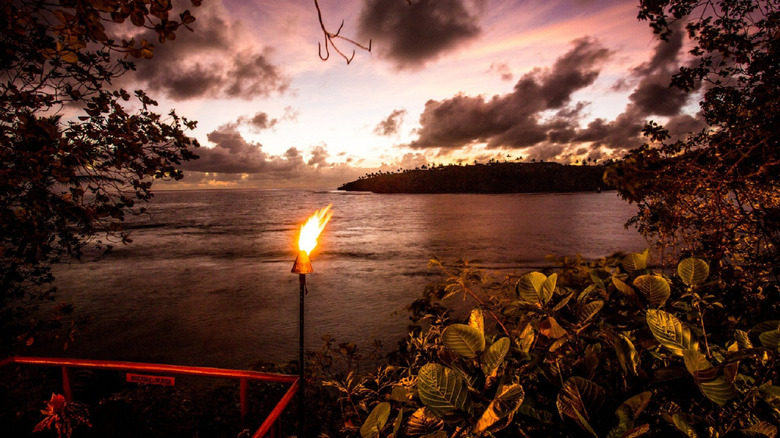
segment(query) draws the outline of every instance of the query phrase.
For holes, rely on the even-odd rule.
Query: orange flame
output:
[[[318,237],[334,213],[330,210],[332,203],[327,206],[317,211],[309,217],[305,224],[301,226],[298,245],[300,250],[305,252],[308,256],[316,246]]]

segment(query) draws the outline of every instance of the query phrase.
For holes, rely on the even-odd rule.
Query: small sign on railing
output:
[[[131,373],[127,373],[126,379],[128,383],[129,382],[134,383],[149,384],[167,386],[174,386],[175,382],[175,377],[161,376],[144,375]]]

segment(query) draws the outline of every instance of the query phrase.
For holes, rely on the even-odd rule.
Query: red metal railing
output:
[[[115,361],[57,358],[27,357],[16,356],[0,360],[0,367],[12,364],[21,364],[58,367],[62,367],[63,390],[66,400],[73,401],[70,372],[70,368],[82,368],[124,371],[153,372],[158,373],[218,378],[239,379],[239,387],[240,410],[242,425],[248,412],[248,381],[259,381],[271,383],[287,383],[291,386],[255,433],[252,438],[274,437],[281,436],[280,421],[281,415],[294,396],[300,386],[298,376],[241,370],[146,363]]]

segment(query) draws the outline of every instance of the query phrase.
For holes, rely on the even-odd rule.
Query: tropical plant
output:
[[[722,300],[720,292],[731,287],[709,276],[709,263],[694,257],[679,261],[676,274],[648,268],[648,251],[590,261],[563,258],[558,272],[494,276],[465,261],[449,267],[434,259],[433,265],[446,270],[448,277],[441,285],[427,289],[424,297],[412,307],[417,326],[390,363],[364,375],[348,369],[324,383],[345,396],[348,386],[351,408],[345,411],[340,433],[344,436],[379,437],[571,436],[622,437],[676,433],[691,437],[744,436],[776,437],[780,411],[780,320],[775,319],[780,303],[777,285],[768,285],[762,298],[754,297],[753,313]],[[461,316],[440,305],[440,300],[460,295],[476,306]]]
[[[40,411],[44,415],[44,419],[35,426],[33,432],[39,432],[51,429],[53,425],[57,433],[58,438],[69,438],[72,436],[74,429],[80,426],[91,426],[89,419],[87,410],[85,406],[76,402],[68,402],[63,395],[57,394],[52,394],[51,398],[46,404],[46,409]]]
[[[12,0],[0,4],[0,29],[4,56],[0,57],[0,329],[0,352],[7,354],[15,345],[33,343],[36,323],[30,325],[25,317],[39,302],[53,298],[51,265],[68,257],[79,258],[96,235],[107,235],[115,242],[129,242],[121,224],[125,215],[145,212],[141,204],[152,196],[151,187],[154,179],[179,179],[183,174],[176,168],[182,161],[192,159],[197,142],[185,135],[185,130],[194,128],[196,124],[169,112],[167,119],[151,110],[157,103],[141,90],[130,93],[114,85],[116,78],[134,69],[133,58],[152,58],[155,44],[127,36],[151,29],[157,35],[160,44],[175,38],[176,33],[196,20],[187,9],[173,15],[171,1],[72,0],[56,2],[37,0]],[[132,114],[124,106],[133,99],[138,110]]]
[[[644,235],[657,240],[663,248],[674,247],[683,253],[700,255],[709,259],[714,272],[720,274],[722,268],[735,269],[733,280],[760,282],[780,266],[780,87],[780,39],[776,36],[780,22],[780,3],[776,0],[719,1],[657,0],[640,0],[639,19],[648,21],[654,32],[665,41],[672,32],[682,31],[683,24],[691,43],[691,61],[679,68],[670,85],[690,93],[701,93],[701,115],[708,126],[705,130],[672,142],[668,132],[662,125],[650,121],[643,131],[651,143],[633,151],[607,171],[604,178],[618,189],[622,197],[638,205],[640,211],[632,220]]]

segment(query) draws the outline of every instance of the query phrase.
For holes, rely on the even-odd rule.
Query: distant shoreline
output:
[[[557,163],[496,163],[478,164],[462,166],[454,165],[385,172],[372,173],[353,181],[343,184],[337,190],[352,191],[365,191],[377,193],[416,193],[423,194],[446,193],[498,194],[505,193],[552,193],[575,192],[598,192],[612,189],[603,182],[604,165],[565,165]]]

